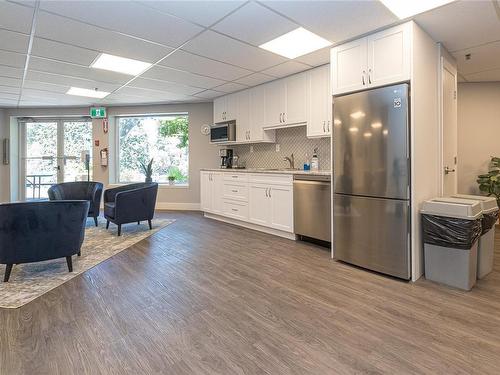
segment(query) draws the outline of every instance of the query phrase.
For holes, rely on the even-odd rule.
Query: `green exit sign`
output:
[[[93,118],[103,118],[107,117],[106,114],[106,108],[104,107],[91,107],[90,110],[90,117]]]

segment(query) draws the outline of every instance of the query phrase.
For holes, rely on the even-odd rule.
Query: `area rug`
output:
[[[2,282],[5,269],[5,265],[0,265],[0,308],[18,308],[24,305],[68,281],[85,271],[97,265],[174,222],[176,220],[160,219],[153,220],[153,230],[149,230],[147,222],[137,225],[136,223],[123,226],[122,235],[118,238],[116,228],[111,224],[110,229],[106,230],[104,221],[100,219],[98,228],[94,226],[93,220],[88,219],[87,224],[85,238],[81,251],[81,257],[73,256],[73,272],[69,274],[65,258],[35,263],[14,265],[9,283]]]

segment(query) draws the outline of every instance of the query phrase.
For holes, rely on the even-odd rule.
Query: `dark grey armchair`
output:
[[[151,221],[154,215],[158,187],[158,183],[137,183],[123,186],[117,188],[109,189],[104,192],[104,215],[107,221],[106,228],[108,230],[110,221],[118,226],[118,236],[121,236],[121,228],[122,224],[136,222],[140,225],[140,221],[148,220],[150,229],[152,229],[152,225]]]
[[[103,184],[98,182],[92,182],[83,181],[79,182],[71,182],[56,184],[50,187],[48,191],[49,200],[86,200],[90,202],[90,206],[88,214],[88,218],[93,216],[96,228],[98,225],[98,218],[100,214],[100,205],[103,188]]]
[[[16,264],[36,262],[65,257],[69,272],[72,272],[72,255],[79,255],[85,232],[85,224],[90,202],[81,200],[77,201],[72,201],[29,202],[0,204],[0,264],[6,264],[4,282],[8,282],[13,265]]]

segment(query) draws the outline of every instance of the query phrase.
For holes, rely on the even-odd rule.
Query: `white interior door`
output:
[[[457,157],[458,140],[457,135],[457,72],[455,67],[443,58],[442,71],[442,140],[443,152],[442,159],[443,163],[442,167],[443,179],[443,195],[446,196],[457,193],[457,166],[458,162]]]

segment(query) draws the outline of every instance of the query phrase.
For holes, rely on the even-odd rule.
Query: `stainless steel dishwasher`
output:
[[[293,184],[294,190],[294,222],[295,234],[302,236],[327,242],[331,242],[331,176],[325,175],[299,175],[294,175],[294,180]]]

